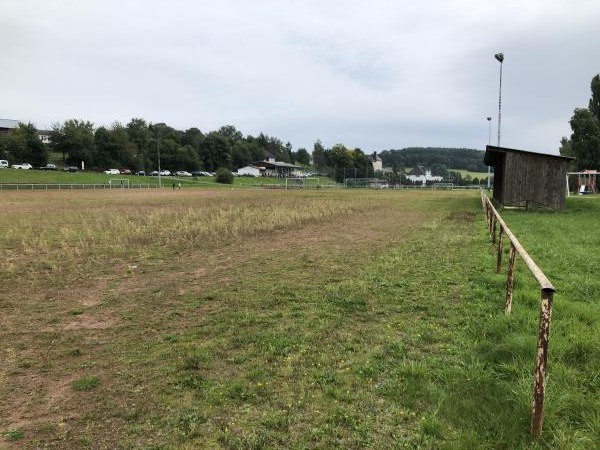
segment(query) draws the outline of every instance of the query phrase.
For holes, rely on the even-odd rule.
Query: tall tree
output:
[[[5,134],[0,134],[0,159],[8,159],[6,151],[6,146],[7,136],[3,135]]]
[[[94,127],[92,122],[74,119],[70,119],[61,125],[55,125],[52,143],[54,150],[63,153],[63,158],[67,164],[79,166],[82,161],[89,165],[95,152]]]
[[[577,158],[573,150],[572,143],[569,138],[563,136],[560,142],[559,153],[561,156],[568,157]],[[567,165],[568,171],[577,171],[577,163],[576,159],[575,159],[568,162]]]
[[[569,164],[569,170],[576,170],[596,168],[600,165],[600,148],[598,148],[600,141],[600,73],[592,78],[591,85],[591,97],[588,104],[588,108],[576,108],[570,122],[572,134],[570,139],[563,137],[559,151],[561,155],[575,157],[575,161]]]
[[[215,131],[208,133],[203,141],[200,155],[206,170],[213,171],[222,167],[227,168],[231,168],[231,145],[229,141],[219,133]]]
[[[140,118],[132,118],[126,127],[130,142],[134,145],[133,149],[136,162],[135,165],[137,169],[144,169],[149,170],[152,166],[152,157],[155,153],[155,148],[153,145],[154,142],[152,133],[146,121]]]
[[[323,145],[320,140],[316,140],[313,146],[312,158],[314,166],[316,171],[319,172],[326,170],[327,165],[327,161],[325,153],[325,149]]]
[[[310,155],[306,149],[304,148],[299,148],[295,154],[294,153],[294,158],[296,163],[304,166],[309,166],[310,164]]]
[[[118,122],[114,122],[110,128],[100,127],[94,133],[95,149],[93,157],[93,164],[98,167],[102,168],[117,167],[122,167],[135,169],[137,166],[137,147],[134,143],[130,141],[127,128]]]
[[[6,151],[15,162],[27,162],[35,166],[41,166],[47,163],[47,149],[45,144],[38,138],[37,130],[33,124],[29,124],[19,123],[17,127],[13,129],[9,132],[6,144]]]
[[[593,115],[600,121],[600,74],[598,74],[591,80],[591,91],[592,93],[588,108]]]
[[[222,127],[216,132],[221,136],[228,140],[229,144],[232,146],[237,142],[243,139],[243,134],[239,131],[232,125],[227,125]]]
[[[570,122],[573,132],[571,136],[571,144],[572,150],[576,158],[577,168],[581,170],[586,169],[596,169],[600,164],[600,122],[596,116],[588,109],[584,108],[576,108]]]

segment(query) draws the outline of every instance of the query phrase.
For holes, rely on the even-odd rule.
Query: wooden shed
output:
[[[566,193],[566,180],[567,164],[572,158],[487,145],[484,159],[485,164],[494,167],[493,198],[503,206],[536,207],[545,207],[560,211],[564,206]]]

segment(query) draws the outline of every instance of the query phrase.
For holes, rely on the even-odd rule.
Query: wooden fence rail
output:
[[[540,312],[536,362],[535,367],[531,422],[531,432],[534,437],[539,437],[542,431],[544,410],[545,383],[552,305],[555,288],[522,246],[501,217],[488,197],[482,192],[482,204],[486,215],[488,230],[491,240],[492,249],[496,249],[497,253],[496,262],[496,271],[500,274],[503,251],[503,236],[508,237],[511,246],[509,255],[507,284],[505,304],[505,313],[510,314],[512,307],[514,280],[514,267],[516,253],[520,256],[538,282],[541,290]]]

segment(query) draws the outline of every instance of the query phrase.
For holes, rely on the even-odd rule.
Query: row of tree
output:
[[[45,145],[37,138],[37,131],[32,124],[21,124],[0,141],[0,157],[16,162],[26,161],[36,166],[44,165],[48,160],[48,150],[61,154],[64,164],[80,166],[82,161],[88,169],[125,168],[133,170],[156,170],[160,156],[161,168],[173,170],[198,170],[215,171],[219,168],[236,169],[271,156],[280,161],[305,165],[310,165],[310,154],[304,149],[293,151],[290,143],[262,134],[256,137],[244,135],[233,126],[225,126],[205,134],[195,127],[181,132],[163,123],[149,124],[143,119],[135,118],[125,125],[117,122],[108,127],[95,127],[90,121],[72,119],[53,126],[50,146]]]
[[[571,164],[570,170],[577,171],[588,169],[600,169],[600,74],[594,76],[591,82],[591,96],[587,108],[576,108],[570,122],[572,133],[570,138],[563,137],[561,141],[560,154],[564,156],[574,157],[575,159]]]
[[[314,144],[312,155],[303,147],[294,152],[291,144],[261,133],[258,137],[245,136],[233,126],[229,125],[205,134],[195,127],[181,132],[163,123],[149,124],[143,119],[135,118],[125,125],[117,122],[108,127],[101,126],[97,128],[89,121],[71,119],[53,127],[50,146],[46,145],[39,140],[37,131],[32,124],[21,124],[0,141],[0,156],[13,162],[29,162],[35,166],[41,166],[47,163],[49,150],[62,156],[63,164],[80,166],[83,161],[87,169],[126,168],[133,170],[156,170],[160,156],[161,168],[172,170],[197,170],[216,171],[219,167],[234,170],[257,161],[272,157],[279,161],[310,167],[313,171],[330,176],[340,182],[347,178],[367,178],[385,175],[374,173],[371,157],[358,148],[350,149],[341,144],[337,144],[327,150],[318,139]],[[407,168],[417,165],[425,165],[436,175],[448,177],[448,167],[472,170],[484,170],[481,152],[475,150],[457,149],[409,148],[400,150],[384,150],[381,155],[384,165],[393,169],[384,176],[391,181],[401,183]]]

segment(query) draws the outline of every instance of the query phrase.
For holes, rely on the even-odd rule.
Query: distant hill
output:
[[[429,168],[443,166],[453,169],[460,169],[475,172],[485,172],[487,168],[483,161],[484,151],[475,149],[455,148],[409,147],[411,148],[385,150],[379,154],[385,167],[410,168],[419,165]]]

